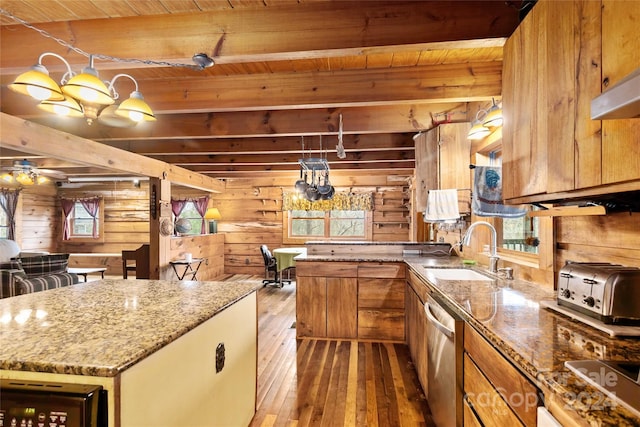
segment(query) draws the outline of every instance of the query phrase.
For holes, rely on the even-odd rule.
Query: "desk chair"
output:
[[[123,278],[127,279],[130,271],[135,273],[136,279],[150,279],[150,258],[149,245],[144,243],[141,247],[135,250],[122,250],[123,274]]]
[[[261,245],[260,250],[263,256],[265,267],[265,278],[262,282],[264,286],[271,284],[279,285],[281,288],[285,283],[290,284],[292,280],[281,280],[277,265],[277,261],[268,248],[267,245]],[[269,271],[274,273],[273,279],[269,278]]]

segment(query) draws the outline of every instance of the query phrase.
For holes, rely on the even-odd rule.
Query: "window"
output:
[[[63,240],[82,240],[91,239],[100,242],[104,242],[104,200],[100,197],[92,197],[94,198],[74,199],[61,198],[63,221]]]
[[[9,228],[8,217],[5,212],[4,209],[0,208],[0,239],[7,239],[9,234]]]
[[[308,240],[315,239],[319,240],[326,239],[341,239],[364,240],[368,239],[370,235],[370,215],[368,211],[360,210],[341,210],[319,211],[293,210],[288,212],[288,237],[294,239],[301,239]]]
[[[71,237],[92,237],[94,233],[94,223],[93,218],[82,204],[81,202],[76,201],[73,210],[71,218]],[[95,222],[96,234],[100,234],[99,222]]]
[[[498,250],[504,252],[511,252],[516,255],[518,254],[527,255],[539,255],[539,250],[540,222],[538,217],[523,216],[518,218],[494,218],[493,223],[498,233]],[[484,164],[494,166],[502,166],[501,149],[497,147],[485,155],[479,153],[480,161]],[[539,209],[536,207],[526,206],[527,209]]]
[[[203,221],[202,215],[199,214],[194,201],[186,201],[185,206],[178,216],[176,223],[177,223],[176,231],[177,231],[182,235],[200,235]]]

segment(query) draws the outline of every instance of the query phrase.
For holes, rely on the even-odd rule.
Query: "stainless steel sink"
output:
[[[460,268],[437,268],[425,267],[425,272],[440,280],[450,280],[473,281],[486,281],[490,282],[495,279],[473,270]]]

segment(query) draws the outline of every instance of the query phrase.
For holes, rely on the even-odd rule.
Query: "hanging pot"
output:
[[[308,185],[307,182],[307,176],[305,171],[303,180],[303,172],[301,167],[300,174],[300,178],[295,184],[295,189],[300,193],[304,193],[306,190]]]
[[[321,196],[322,200],[328,200],[332,199],[335,193],[335,188],[332,186],[330,186],[330,190],[325,194],[322,194]]]
[[[324,183],[318,187],[318,191],[321,195],[325,195],[328,194],[332,187],[329,182],[328,171],[326,171],[324,177]]]
[[[315,168],[312,172],[311,184],[308,186],[305,192],[305,195],[308,201],[315,201],[319,199],[320,197],[317,186],[316,181],[315,172]]]

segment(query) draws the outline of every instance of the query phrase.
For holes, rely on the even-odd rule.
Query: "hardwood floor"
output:
[[[258,290],[258,307],[259,315],[257,411],[251,423],[252,427],[275,426],[434,426],[426,400],[419,385],[406,344],[360,342],[355,341],[295,339],[295,282],[282,288],[265,287]]]

